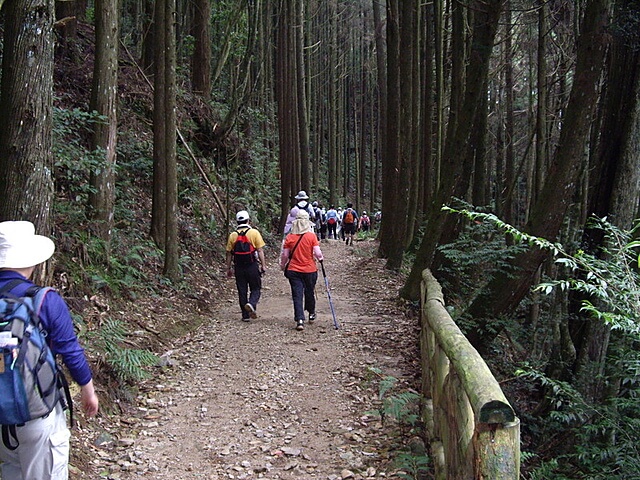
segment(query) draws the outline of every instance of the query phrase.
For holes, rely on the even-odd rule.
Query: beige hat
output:
[[[296,216],[296,220],[292,224],[291,232],[289,233],[296,234],[302,234],[311,231],[311,224],[309,220],[309,213],[305,210],[299,210]]]
[[[55,246],[52,240],[44,236],[35,234],[35,227],[31,222],[25,221],[6,221],[0,223],[0,268],[25,268],[35,266],[49,259],[53,254],[55,250]]]

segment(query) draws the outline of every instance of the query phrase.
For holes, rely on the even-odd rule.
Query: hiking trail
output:
[[[396,295],[403,279],[384,269],[384,261],[376,257],[377,242],[370,240],[358,241],[348,247],[341,241],[328,240],[321,243],[331,296],[340,328],[335,330],[321,270],[316,285],[318,320],[301,332],[295,330],[289,284],[278,267],[275,248],[267,248],[267,267],[257,319],[241,322],[234,279],[223,281],[224,290],[212,295],[211,318],[189,336],[178,338],[162,356],[165,366],[154,368],[153,377],[141,383],[134,406],[121,415],[102,415],[72,431],[72,479],[294,479],[334,479],[395,478],[392,457],[407,439],[398,436],[398,426],[381,423],[379,416],[371,413],[381,405],[378,399],[380,377],[372,368],[397,378],[406,389],[415,388],[419,380],[417,319],[406,317]]]

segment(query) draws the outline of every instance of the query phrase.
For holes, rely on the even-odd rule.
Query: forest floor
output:
[[[114,406],[104,402],[103,412],[96,419],[82,419],[72,433],[71,479],[288,479],[402,478],[402,466],[395,458],[421,441],[402,419],[381,421],[381,385],[395,377],[394,391],[415,391],[419,386],[418,319],[397,299],[402,277],[384,269],[384,261],[376,257],[377,242],[365,239],[347,247],[342,241],[328,240],[322,242],[327,278],[339,328],[335,330],[324,278],[320,272],[316,289],[318,320],[301,331],[295,330],[289,285],[277,265],[276,251],[269,252],[257,320],[242,322],[233,278],[197,287],[211,292],[205,320],[187,319],[198,327],[163,343],[162,366],[154,367],[152,378],[142,382],[133,397]],[[174,321],[178,312],[161,308],[155,324]]]

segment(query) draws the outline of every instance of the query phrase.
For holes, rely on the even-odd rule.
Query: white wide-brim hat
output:
[[[295,197],[296,200],[308,200],[309,198],[305,191],[303,190],[302,190],[298,192],[298,193]]]
[[[26,268],[35,266],[48,260],[53,254],[55,250],[55,246],[53,241],[47,237],[35,234],[35,227],[31,222],[25,221],[6,221],[0,223],[0,268]]]

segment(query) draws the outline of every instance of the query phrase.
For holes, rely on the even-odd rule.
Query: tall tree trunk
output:
[[[486,114],[479,111],[486,93],[486,83],[488,75],[490,55],[492,51],[501,13],[502,0],[478,1],[471,6],[474,11],[470,54],[466,79],[454,79],[465,82],[464,98],[456,112],[451,112],[449,122],[455,122],[455,128],[449,128],[442,158],[447,161],[447,168],[443,168],[441,182],[430,208],[428,219],[428,234],[423,239],[410,274],[401,292],[402,296],[409,299],[418,299],[423,269],[432,263],[437,246],[443,234],[455,231],[454,220],[445,217],[441,210],[441,206],[449,201],[452,195],[460,197],[466,193],[469,186],[473,161],[469,141],[473,131],[483,123],[478,121],[477,115]]]
[[[304,52],[304,0],[295,0],[295,22],[294,33],[295,54],[297,101],[298,124],[300,144],[299,148],[300,152],[300,188],[309,190],[311,185],[310,177],[309,136],[308,116],[306,94],[306,82]]]
[[[588,0],[578,43],[577,59],[572,88],[558,146],[547,178],[538,201],[533,207],[526,231],[533,235],[555,240],[559,232],[569,204],[573,199],[579,173],[584,164],[583,157],[576,153],[584,151],[585,142],[588,136],[598,98],[598,87],[603,67],[608,38],[606,27],[608,23],[611,0]],[[477,326],[467,334],[473,344],[481,350],[487,347],[499,332],[496,328],[487,328],[489,322],[501,315],[514,310],[528,291],[538,267],[546,256],[546,252],[535,250],[518,256],[514,261],[518,271],[517,276],[502,274],[492,280],[486,290],[474,300],[467,313],[476,320]]]
[[[11,0],[4,7],[4,30],[2,58],[2,82],[0,90],[0,188],[3,196],[0,206],[0,220],[28,220],[34,223],[37,232],[46,235],[51,232],[50,208],[53,200],[53,190],[51,144],[53,89],[54,42],[53,30],[54,16],[54,0]]]
[[[211,49],[210,28],[211,6],[210,0],[196,0],[193,4],[194,11],[192,32],[194,39],[194,50],[192,58],[192,88],[195,93],[203,94],[207,99],[211,91],[211,60],[212,56]]]
[[[399,141],[400,101],[400,69],[399,60],[400,56],[399,17],[398,0],[388,0],[387,5],[387,121],[385,128],[387,147],[383,157],[382,194],[382,202],[383,212],[387,212],[386,220],[381,223],[379,256],[387,259],[386,269],[400,269],[404,247],[404,221],[395,218],[396,212],[404,210],[398,205],[406,199],[401,193],[401,186],[405,183],[400,176],[402,169]]]
[[[97,236],[106,242],[110,241],[114,217],[115,193],[115,175],[117,132],[117,96],[119,21],[117,0],[95,0],[96,47],[90,108],[106,118],[106,122],[96,122],[92,138],[92,149],[101,149],[105,154],[99,170],[92,170],[90,177],[91,191],[89,195],[89,215],[93,222],[92,229]]]
[[[176,0],[165,0],[165,15],[164,20],[166,45],[165,54],[165,97],[166,107],[165,111],[166,117],[164,125],[166,191],[165,222],[165,240],[164,265],[163,272],[166,277],[175,282],[180,278],[179,256],[178,211],[177,145],[176,98],[176,38],[175,34],[176,16]]]
[[[166,111],[166,77],[165,50],[167,45],[166,32],[164,26],[165,4],[166,0],[156,0],[154,23],[155,48],[154,53],[154,96],[153,129],[154,138],[153,147],[153,190],[151,227],[150,234],[158,248],[164,249],[166,237],[166,194],[167,176],[165,159],[167,154],[165,141],[167,112]]]

